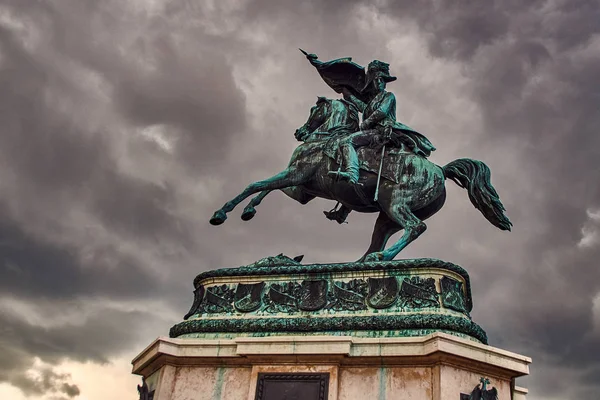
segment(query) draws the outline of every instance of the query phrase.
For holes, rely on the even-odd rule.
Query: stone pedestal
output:
[[[470,317],[472,302],[469,275],[460,266],[434,259],[402,260],[386,262],[302,265],[299,261],[281,255],[266,258],[248,266],[203,272],[194,281],[194,301],[184,320],[170,328],[170,338],[159,338],[133,360],[133,373],[144,376],[153,400],[247,399],[252,400],[465,400],[482,377],[487,377],[498,392],[499,400],[525,400],[526,390],[514,387],[514,378],[528,374],[529,358],[488,346],[486,333]]]
[[[278,400],[290,399],[313,400],[306,397],[266,397],[270,394],[256,389],[262,379],[273,377],[288,382],[304,375],[316,379],[323,375],[327,376],[325,397],[313,394],[314,400],[389,400],[462,400],[478,383],[481,376],[486,376],[497,389],[499,400],[525,400],[526,390],[513,386],[514,378],[528,374],[529,358],[448,334],[436,333],[421,337],[391,338],[364,338],[341,336],[238,337],[233,339],[183,339],[159,338],[141,353],[133,362],[133,372],[145,377],[155,400],[242,400],[269,399]],[[303,394],[301,384],[293,383],[288,386],[293,390],[299,388]]]

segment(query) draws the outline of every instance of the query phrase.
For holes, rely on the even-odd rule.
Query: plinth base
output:
[[[422,337],[368,338],[344,336],[237,337],[232,339],[185,339],[159,338],[133,360],[133,373],[144,376],[154,400],[235,400],[280,400],[284,399],[321,400],[407,399],[416,400],[461,400],[474,389],[482,376],[489,377],[492,386],[497,388],[499,400],[524,400],[527,390],[514,387],[514,378],[528,374],[530,358],[444,333],[435,333]]]
[[[184,321],[172,326],[170,333],[171,338],[231,339],[242,336],[249,337],[312,335],[343,336],[380,338],[391,337],[425,336],[439,331],[486,344],[487,338],[483,329],[472,320],[469,314],[473,307],[468,273],[458,265],[434,259],[397,260],[386,262],[323,264],[303,264],[282,255],[263,259],[249,266],[208,271],[198,275],[194,281],[194,302]]]

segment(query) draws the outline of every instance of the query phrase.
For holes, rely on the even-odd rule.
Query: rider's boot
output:
[[[343,164],[345,167],[345,171],[330,171],[329,174],[336,175],[342,179],[342,180],[346,180],[353,184],[357,184],[359,179],[359,161],[357,153],[353,146],[350,144],[345,144],[339,147],[341,148],[343,160]]]

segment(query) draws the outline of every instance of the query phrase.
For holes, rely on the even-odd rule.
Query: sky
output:
[[[440,166],[463,156],[482,160],[492,169],[492,180],[515,226],[511,233],[495,229],[470,203],[466,192],[448,180],[446,206],[427,222],[428,230],[397,257],[401,258],[434,257],[462,265],[471,275],[474,302],[473,319],[487,331],[491,345],[532,357],[531,375],[517,382],[530,390],[529,400],[571,400],[596,397],[600,387],[600,130],[600,3],[581,0],[481,1],[235,0],[29,0],[0,0],[0,385],[0,398],[13,400],[136,399],[139,377],[131,375],[131,359],[181,319],[192,303],[193,277],[205,270],[245,265],[271,254],[305,255],[304,263],[353,261],[367,249],[376,215],[352,213],[344,226],[326,220],[321,212],[335,205],[319,198],[303,206],[277,192],[266,198],[252,221],[242,222],[236,209],[224,225],[215,228],[208,223],[211,214],[251,182],[271,176],[285,167],[296,145],[293,132],[305,122],[317,96],[337,97],[297,49],[317,53],[322,61],[348,56],[363,67],[375,58],[386,62],[398,80],[387,86],[397,97],[397,119],[426,135],[438,149],[429,158]]]

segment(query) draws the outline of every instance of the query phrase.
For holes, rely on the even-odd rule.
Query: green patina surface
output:
[[[412,315],[393,316],[387,315],[315,318],[311,317],[285,318],[255,318],[242,320],[220,319],[207,320],[203,319],[196,319],[182,322],[172,327],[170,331],[170,337],[178,337],[185,335],[197,333],[242,332],[265,333],[267,332],[278,333],[284,332],[301,334],[308,333],[330,334],[336,332],[346,334],[355,331],[379,332],[372,337],[398,336],[392,333],[402,332],[402,336],[424,336],[423,329],[429,333],[441,331],[466,335],[476,339],[482,343],[487,344],[487,335],[480,326],[468,319],[449,315],[431,314],[414,314]]]
[[[486,333],[469,318],[472,305],[470,280],[466,271],[457,265],[435,259],[393,260],[399,253],[427,229],[425,221],[441,209],[446,199],[445,180],[450,179],[466,190],[471,202],[490,223],[502,230],[510,230],[512,225],[491,182],[491,171],[482,161],[464,158],[455,160],[440,167],[426,159],[435,148],[425,136],[396,120],[396,96],[386,90],[387,84],[396,80],[385,62],[374,60],[365,68],[346,58],[322,62],[316,55],[303,52],[326,84],[344,97],[338,100],[319,97],[306,123],[293,134],[301,143],[294,152],[287,168],[268,178],[253,183],[215,212],[209,223],[220,226],[240,203],[254,195],[240,216],[246,221],[254,217],[258,205],[272,190],[282,190],[286,195],[303,204],[319,197],[337,201],[335,208],[325,213],[327,218],[342,223],[351,211],[378,213],[370,244],[360,262],[301,265],[300,258],[292,259],[283,255],[265,258],[247,266],[209,271],[199,274],[194,281],[194,301],[184,321],[171,328],[170,336],[215,335],[340,334],[354,332],[375,337],[420,335],[426,332],[443,331],[487,343]],[[402,236],[388,247],[388,240],[402,229]]]
[[[443,207],[446,197],[445,180],[449,178],[467,191],[470,201],[490,223],[502,230],[510,230],[512,225],[505,213],[505,209],[491,181],[491,171],[484,162],[467,158],[457,159],[441,167],[426,159],[436,148],[423,134],[396,120],[396,96],[387,90],[387,84],[397,79],[390,74],[389,64],[374,59],[366,69],[347,58],[321,62],[316,55],[303,52],[327,85],[343,96],[343,100],[320,97],[311,109],[307,122],[294,133],[295,138],[303,143],[296,148],[286,168],[272,176],[250,184],[240,193],[215,212],[209,222],[214,225],[223,224],[234,209],[244,201],[254,195],[242,212],[241,218],[246,221],[255,217],[256,208],[271,191],[280,190],[303,205],[317,197],[338,201],[338,205],[324,215],[329,219],[343,224],[350,212],[379,213],[371,238],[371,242],[361,260],[372,261],[390,261],[425,232],[427,227],[424,221],[431,217]],[[400,230],[404,231],[399,239],[388,246],[389,239]]]
[[[224,382],[225,368],[221,367],[220,366],[217,370],[216,382],[215,383],[212,396],[212,400],[221,400]]]
[[[381,400],[386,400],[387,398],[386,394],[387,390],[387,368],[381,367],[379,371],[379,390],[378,399]]]
[[[443,332],[487,343],[486,333],[468,316],[472,306],[469,277],[464,269],[452,263],[427,258],[381,262],[360,262],[304,265],[284,255],[264,258],[247,266],[209,271],[199,274],[194,281],[194,302],[184,321],[171,327],[170,337],[230,338],[240,336],[309,335],[319,334],[381,337],[423,336],[435,332]]]
[[[301,334],[307,336],[311,335],[320,336],[324,335],[329,336],[348,336],[362,338],[406,337],[421,337],[437,332],[449,334],[465,339],[480,342],[480,341],[468,335],[452,331],[440,329],[406,329],[402,330],[376,331],[331,331],[309,332]],[[187,338],[204,339],[233,339],[239,337],[264,337],[297,336],[299,333],[291,332],[196,332],[181,335],[176,338],[183,339]]]

